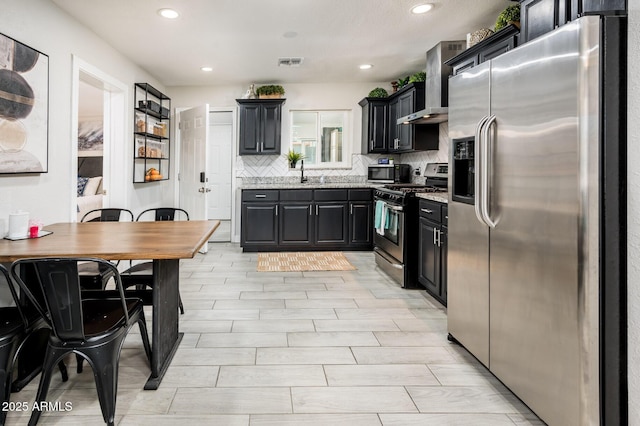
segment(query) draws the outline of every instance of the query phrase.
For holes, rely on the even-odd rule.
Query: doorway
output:
[[[78,121],[77,136],[78,140],[77,147],[78,164],[77,171],[78,180],[77,199],[78,211],[77,220],[81,221],[84,216],[92,210],[106,207],[103,202],[105,185],[104,178],[104,91],[101,87],[97,87],[96,82],[81,71],[79,78],[78,95]]]
[[[234,115],[232,111],[222,111],[211,110],[209,114],[209,137],[208,162],[210,195],[207,216],[208,220],[220,220],[220,225],[209,241],[213,242],[231,242],[232,193],[232,175],[234,144]]]
[[[112,173],[111,164],[124,164],[126,144],[113,142],[127,140],[125,129],[125,119],[128,94],[128,86],[97,69],[74,55],[73,61],[71,153],[72,163],[72,186],[71,221],[80,221],[84,213],[92,209],[106,207],[127,205],[126,180],[128,175],[124,173]],[[86,178],[83,189],[78,176]]]

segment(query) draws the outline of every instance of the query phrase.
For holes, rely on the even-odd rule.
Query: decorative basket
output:
[[[494,33],[493,30],[487,28],[483,28],[468,34],[467,35],[467,48],[471,47],[492,35]]]

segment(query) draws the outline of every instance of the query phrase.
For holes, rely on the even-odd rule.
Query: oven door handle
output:
[[[394,211],[396,211],[400,212],[404,211],[404,208],[400,206],[394,206],[387,203],[386,204],[387,209]]]
[[[377,247],[374,247],[374,252],[375,252],[387,261],[393,268],[402,270],[403,269],[403,265],[391,260],[385,253],[384,251]]]

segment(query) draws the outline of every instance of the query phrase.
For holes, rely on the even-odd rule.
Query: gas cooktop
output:
[[[448,188],[444,187],[435,186],[416,184],[392,184],[386,185],[381,189],[385,189],[397,192],[401,192],[405,194],[415,193],[434,192],[446,192]]]

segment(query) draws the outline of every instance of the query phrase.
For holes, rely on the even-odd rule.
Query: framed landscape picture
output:
[[[48,88],[49,60],[48,56],[5,35],[0,34],[0,174],[37,173],[48,173]]]

